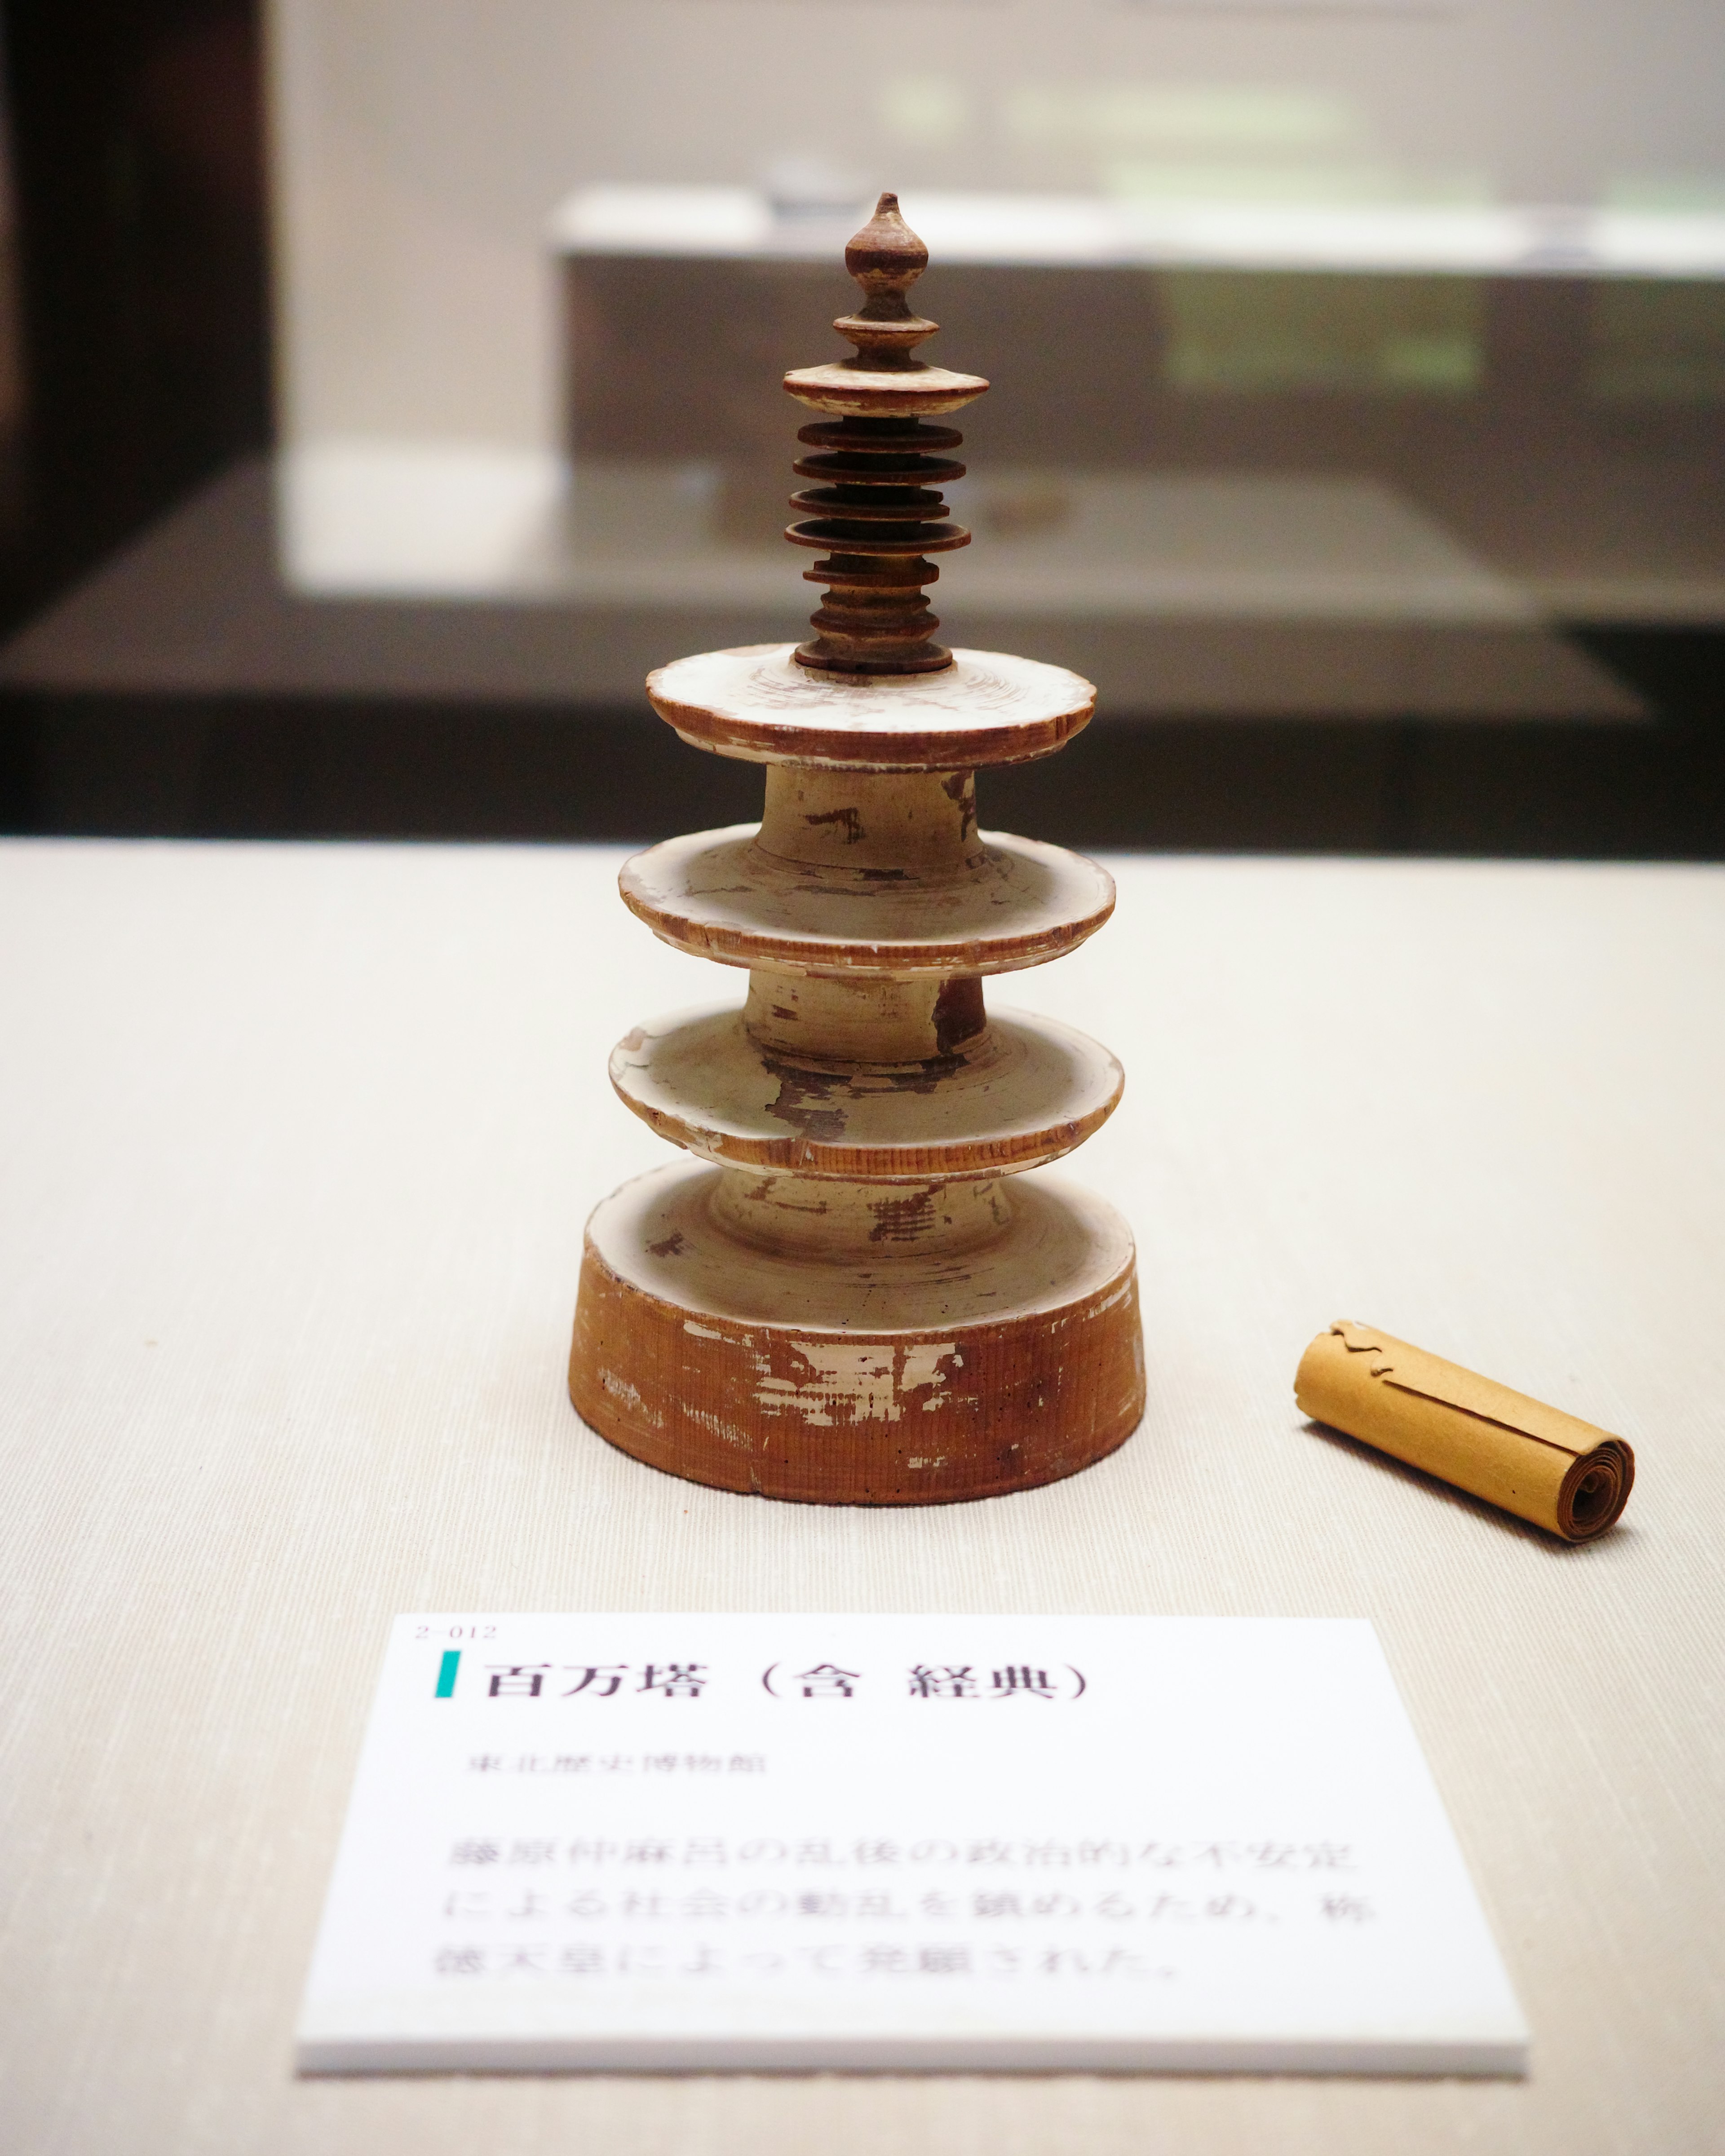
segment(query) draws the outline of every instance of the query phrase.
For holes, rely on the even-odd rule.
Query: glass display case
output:
[[[1191,726],[1189,756],[1240,757],[1249,730],[1299,724],[1276,755],[1304,757],[1323,726],[1380,729],[1380,791],[1454,727],[1557,728],[1601,799],[1673,707],[1671,653],[1701,671],[1725,609],[1725,167],[1719,18],[1699,6],[1589,10],[1584,36],[1557,0],[1476,6],[1168,0],[517,0],[502,18],[444,0],[275,0],[267,13],[278,450],[228,472],[13,647],[5,678],[31,692],[441,707],[479,704],[649,727],[639,677],[670,652],[795,634],[808,597],[778,535],[795,414],[777,387],[783,367],[838,351],[825,325],[847,300],[838,256],[871,189],[893,184],[934,256],[922,294],[943,331],[933,356],[990,376],[957,501],[979,541],[943,578],[940,608],[952,637],[1058,659],[1093,675],[1119,755],[1159,755]],[[1393,821],[1306,832],[1389,843]],[[1152,819],[1111,836],[1181,837]]]

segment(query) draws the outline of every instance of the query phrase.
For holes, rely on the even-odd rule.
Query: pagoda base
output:
[[[679,1163],[626,1185],[598,1207],[588,1225],[570,1367],[570,1395],[582,1418],[614,1445],[649,1466],[710,1486],[798,1502],[881,1505],[944,1502],[998,1495],[1061,1479],[1106,1455],[1131,1435],[1144,1412],[1145,1381],[1132,1237],[1119,1214],[1089,1192],[1041,1173],[1011,1178],[999,1229],[973,1247],[889,1248],[832,1255],[772,1250],[738,1233],[716,1207],[726,1172]]]

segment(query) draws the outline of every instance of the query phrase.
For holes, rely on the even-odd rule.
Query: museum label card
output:
[[[1429,1773],[1369,1623],[1333,1620],[623,1614],[403,1616],[394,1622],[306,1992],[297,2051],[303,2071],[494,2069],[1152,2070],[1519,2074],[1527,2034]]]

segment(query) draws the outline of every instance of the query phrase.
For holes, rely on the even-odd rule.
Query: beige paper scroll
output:
[[[1372,1327],[1343,1321],[1314,1339],[1301,1360],[1295,1383],[1296,1400],[1305,1414],[1575,1543],[1600,1534],[1620,1517],[1635,1477],[1633,1450],[1618,1437]]]

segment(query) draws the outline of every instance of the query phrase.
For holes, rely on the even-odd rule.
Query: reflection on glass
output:
[[[1484,373],[1485,304],[1481,280],[1469,277],[1412,278],[1384,275],[1342,278],[1273,272],[1251,275],[1176,271],[1162,280],[1168,328],[1163,362],[1164,378],[1173,389],[1272,393],[1315,389],[1355,395],[1407,391],[1455,396],[1479,389]]]
[[[778,634],[803,596],[776,547],[793,423],[777,375],[821,353],[824,321],[846,301],[835,256],[870,191],[895,182],[936,258],[926,290],[948,355],[999,382],[977,432],[971,516],[987,539],[941,587],[948,611],[1065,605],[1122,618],[1513,623],[1725,618],[1725,16],[1599,17],[1583,41],[1558,0],[1469,8],[1167,8],[1100,0],[513,0],[506,30],[450,0],[275,0],[288,451],[280,495],[285,567],[301,587],[655,606],[723,597]]]

